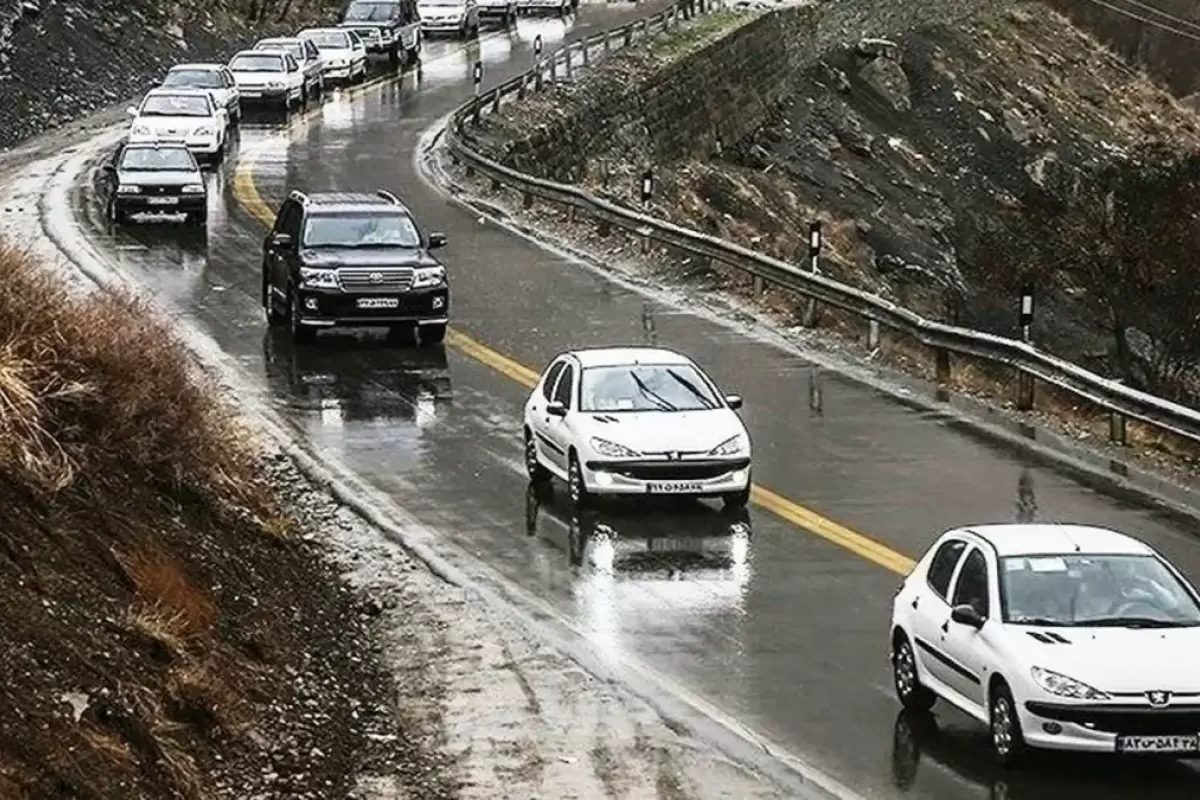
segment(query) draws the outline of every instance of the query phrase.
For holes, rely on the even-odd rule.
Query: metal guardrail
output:
[[[950,379],[950,354],[964,355],[1013,368],[1019,375],[1034,378],[1102,407],[1111,413],[1110,437],[1116,442],[1126,444],[1125,418],[1133,419],[1200,443],[1200,412],[1103,377],[1021,341],[930,320],[879,297],[745,247],[617,205],[576,186],[561,184],[519,172],[484,156],[466,143],[468,127],[479,122],[484,111],[499,112],[502,97],[523,98],[530,92],[552,87],[562,78],[570,80],[575,69],[587,67],[607,53],[670,30],[699,15],[723,9],[722,0],[681,0],[665,11],[568,44],[542,58],[539,41],[535,49],[538,63],[534,68],[481,93],[482,68],[475,69],[476,96],[457,109],[445,134],[448,148],[454,161],[491,179],[496,188],[505,187],[522,193],[524,208],[531,207],[535,198],[564,206],[607,225],[737,269],[754,278],[757,286],[778,286],[833,307],[914,338],[935,351],[939,384]],[[1032,379],[1029,384],[1019,408],[1030,409],[1033,403]]]

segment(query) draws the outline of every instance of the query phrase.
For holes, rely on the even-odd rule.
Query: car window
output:
[[[1019,624],[1064,625],[1138,625],[1146,627],[1200,626],[1200,607],[1194,594],[1161,559],[1153,555],[1072,554],[1005,557],[1000,563],[1002,613],[1005,622]]]
[[[572,409],[572,392],[574,376],[574,368],[571,364],[567,364],[562,372],[554,392],[554,401],[562,403],[568,409]]]
[[[987,559],[978,547],[972,549],[965,559],[955,584],[952,606],[970,605],[982,616],[988,616],[990,609],[990,597],[987,564]]]
[[[305,40],[304,44],[306,56],[310,60],[317,58],[319,55],[317,48],[313,42]]]
[[[550,402],[553,398],[553,391],[555,387],[555,382],[559,374],[565,366],[566,361],[558,361],[551,366],[547,373],[542,388],[543,397]]]
[[[927,581],[931,589],[943,600],[947,599],[951,581],[955,569],[966,546],[966,542],[960,539],[949,539],[941,544],[932,559],[927,571]]]
[[[720,408],[723,404],[714,393],[710,384],[695,367],[685,364],[631,364],[615,366],[589,367],[583,370],[581,382],[581,410],[587,412],[654,411],[691,411]]]

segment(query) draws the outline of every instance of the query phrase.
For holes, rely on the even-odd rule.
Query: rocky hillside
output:
[[[38,132],[50,129],[141,93],[179,60],[223,60],[236,49],[270,33],[291,31],[313,20],[324,20],[337,13],[339,0],[48,0],[4,0],[0,5],[0,151]]]

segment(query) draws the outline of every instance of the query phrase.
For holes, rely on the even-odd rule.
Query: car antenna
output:
[[[1081,552],[1082,550],[1081,545],[1072,538],[1070,534],[1061,523],[1056,523],[1062,530],[1063,534],[1074,547],[1075,552]]]

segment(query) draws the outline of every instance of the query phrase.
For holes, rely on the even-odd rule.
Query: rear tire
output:
[[[531,433],[527,428],[524,433],[525,464],[530,483],[535,487],[544,487],[549,483],[551,475],[538,459],[535,443]]]
[[[915,656],[907,636],[899,632],[893,647],[892,662],[894,684],[897,696],[902,706],[911,712],[925,712],[932,708],[936,700],[936,695],[920,683]]]

